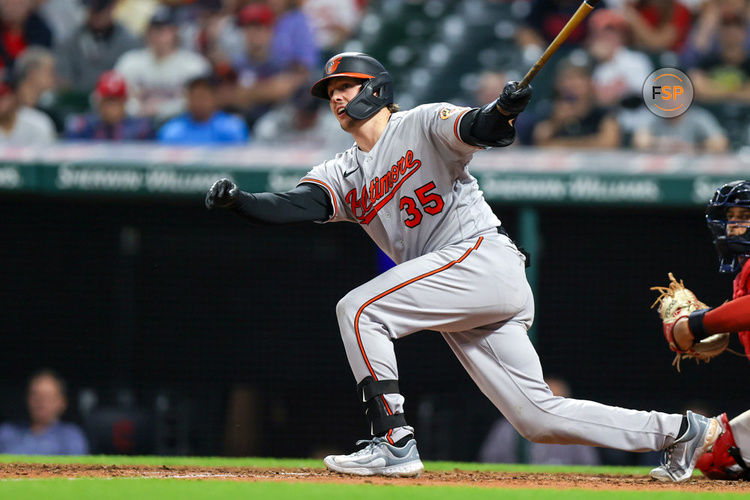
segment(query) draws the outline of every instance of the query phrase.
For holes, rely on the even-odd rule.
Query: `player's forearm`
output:
[[[502,114],[494,103],[481,108],[475,108],[467,112],[461,122],[459,129],[459,134],[462,140],[468,144],[484,147],[501,147],[509,145],[514,141],[515,135],[515,129],[512,123],[515,117]]]
[[[465,143],[479,147],[502,147],[510,145],[515,137],[514,120],[527,106],[532,95],[531,86],[520,86],[519,82],[507,82],[500,95],[494,102],[488,104],[481,108],[475,108],[464,114],[459,127],[458,134]]]
[[[727,302],[720,306],[705,313],[703,320],[703,326],[708,334],[727,332],[734,332],[750,330],[750,295]]]
[[[746,331],[750,329],[750,296],[745,296],[726,303],[714,309],[705,309],[693,312],[688,318],[679,320],[674,326],[673,333],[675,341],[680,349],[687,349],[695,342],[718,333]]]
[[[331,213],[330,203],[324,191],[316,186],[305,184],[289,192],[281,193],[249,193],[241,192],[236,203],[230,208],[236,213],[254,224],[270,225],[327,220]]]

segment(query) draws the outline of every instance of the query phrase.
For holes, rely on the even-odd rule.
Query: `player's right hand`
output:
[[[526,107],[530,100],[532,95],[532,91],[531,84],[525,87],[519,88],[519,82],[513,81],[507,82],[499,98],[497,99],[496,104],[504,114],[509,115],[516,116],[522,112]]]
[[[205,200],[205,204],[208,209],[212,209],[215,207],[226,208],[235,204],[239,198],[240,192],[238,186],[228,179],[224,178],[215,182],[208,191]]]

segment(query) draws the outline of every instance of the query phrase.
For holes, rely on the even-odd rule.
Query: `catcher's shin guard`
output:
[[[696,467],[707,477],[711,479],[726,480],[750,479],[750,470],[743,460],[740,454],[731,429],[726,413],[719,416],[719,418],[724,430],[713,446],[712,450],[701,456],[696,465]]]
[[[398,380],[384,380],[376,381],[372,376],[368,376],[361,381],[357,386],[357,390],[371,428],[371,434],[374,436],[379,436],[386,433],[391,429],[408,425],[402,412],[395,415],[383,396],[385,394],[395,394],[399,393]]]

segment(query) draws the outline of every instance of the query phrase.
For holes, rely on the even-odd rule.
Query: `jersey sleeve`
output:
[[[314,184],[323,188],[329,197],[333,208],[333,212],[330,218],[320,223],[333,222],[339,222],[343,221],[356,222],[352,214],[350,214],[346,207],[343,185],[343,163],[339,160],[343,157],[340,155],[337,159],[328,161],[316,166],[307,173],[298,183],[298,185],[306,183]]]
[[[421,122],[425,128],[428,136],[435,144],[459,157],[469,157],[483,148],[468,144],[460,138],[459,129],[462,120],[471,108],[458,106],[447,103],[434,103],[421,106],[415,109]]]
[[[704,316],[703,321],[705,329],[708,334],[712,334],[726,332],[737,332],[750,330],[750,294],[727,302],[722,305],[708,311]]]

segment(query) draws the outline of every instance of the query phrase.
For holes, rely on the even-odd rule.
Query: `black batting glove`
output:
[[[532,87],[529,85],[522,88],[517,87],[519,82],[511,81],[506,84],[499,98],[497,99],[496,104],[505,115],[516,116],[524,110],[530,101],[532,94]]]
[[[208,191],[205,200],[205,204],[208,209],[212,209],[215,207],[225,208],[230,207],[238,201],[240,194],[238,186],[228,179],[224,178],[223,179],[216,181]]]

